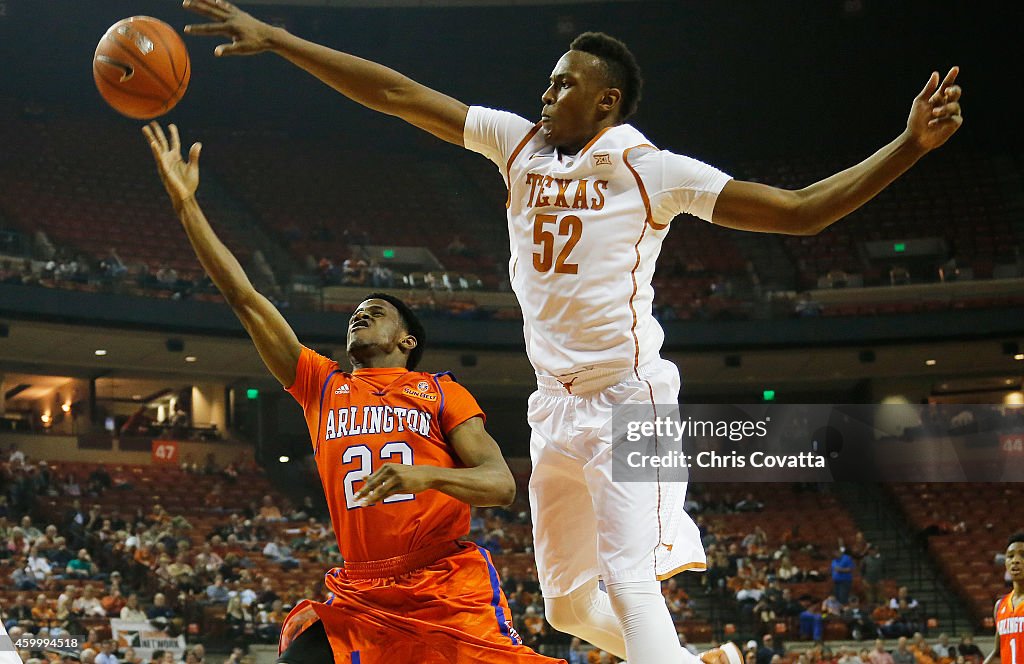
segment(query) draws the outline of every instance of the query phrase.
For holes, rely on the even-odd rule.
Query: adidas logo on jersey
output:
[[[335,395],[347,394],[350,393],[350,386],[347,384],[343,384],[337,388],[334,392]]]

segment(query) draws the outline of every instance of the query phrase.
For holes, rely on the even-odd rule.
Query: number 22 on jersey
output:
[[[538,214],[534,217],[533,234],[534,244],[538,250],[533,253],[533,266],[539,272],[548,272],[552,270],[558,274],[578,274],[578,264],[568,262],[569,256],[582,236],[583,226],[581,219],[575,215],[566,215],[561,217],[551,214]],[[556,241],[555,231],[561,247],[556,258],[554,252]],[[552,230],[548,230],[548,224],[555,224]]]
[[[347,509],[356,509],[362,507],[355,499],[358,490],[354,487],[355,482],[362,482],[374,472],[374,462],[372,449],[365,445],[354,445],[345,450],[342,457],[343,464],[357,463],[356,467],[350,470],[345,474],[343,482]],[[393,441],[385,444],[380,450],[379,458],[382,463],[392,461],[398,456],[398,463],[405,465],[413,465],[413,451],[410,445],[403,441]],[[391,504],[415,499],[415,494],[396,494],[383,499],[382,504]]]

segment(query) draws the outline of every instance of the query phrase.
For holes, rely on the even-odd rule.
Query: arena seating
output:
[[[966,603],[979,623],[991,629],[993,607],[996,599],[1007,592],[1003,567],[995,558],[1005,551],[1008,536],[1020,531],[1020,523],[1012,518],[1024,498],[1024,487],[1017,484],[955,483],[921,483],[917,484],[894,484],[889,487],[911,524],[927,541],[927,550],[945,576],[948,583]]]

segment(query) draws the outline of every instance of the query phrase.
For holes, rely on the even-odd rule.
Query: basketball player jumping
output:
[[[984,664],[989,664],[998,656],[1001,660],[1001,664],[1017,664],[1024,663],[1024,533],[1019,533],[1010,537],[1005,554],[1005,565],[1014,589],[1002,597],[997,601],[994,610],[996,633],[995,649],[985,658]]]
[[[664,335],[652,314],[654,264],[672,219],[683,211],[727,228],[812,235],[861,206],[931,150],[943,144],[962,124],[956,66],[942,79],[934,72],[913,102],[905,132],[863,162],[796,192],[733,179],[709,165],[656,148],[626,120],[636,111],[643,81],[634,57],[623,43],[599,32],[581,34],[555,64],[536,123],[510,113],[465,104],[378,64],[307,41],[253,18],[225,0],[184,0],[184,7],[213,21],[185,27],[190,35],[227,35],[232,42],[215,47],[216,55],[247,55],[267,51],[277,53],[349,98],[372,109],[398,117],[446,141],[483,154],[497,165],[508,187],[508,227],[511,238],[510,276],[523,312],[527,352],[537,374],[538,389],[529,400],[533,470],[530,487],[538,572],[550,623],[634,664],[694,661],[680,645],[657,581],[682,570],[704,570],[707,564],[695,524],[683,510],[686,483],[612,483],[612,409],[623,404],[676,404],[680,383],[677,367],[659,357]],[[709,658],[740,664],[739,651],[731,644]],[[608,593],[599,591],[598,577],[604,580]]]
[[[346,349],[354,371],[343,373],[338,364],[301,345],[280,311],[254,289],[235,257],[217,238],[197,201],[199,144],[192,145],[187,164],[182,159],[177,128],[171,124],[169,140],[158,123],[144,128],[165,186],[200,262],[246,328],[268,369],[303,407],[343,564],[324,577],[331,598],[325,603],[302,601],[283,623],[279,661],[294,664],[460,663],[555,664],[560,661],[541,656],[524,646],[511,623],[511,613],[489,554],[477,545],[458,541],[469,533],[470,506],[508,505],[515,497],[515,483],[497,445],[484,428],[484,415],[474,398],[449,375],[413,371],[425,349],[425,331],[412,310],[402,301],[386,294],[372,294],[357,307],[349,322]]]

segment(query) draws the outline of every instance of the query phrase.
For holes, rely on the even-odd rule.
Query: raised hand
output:
[[[231,43],[218,45],[214,50],[215,56],[230,55],[251,55],[271,49],[271,35],[276,28],[253,17],[225,0],[183,0],[183,8],[209,18],[214,22],[186,25],[185,32],[190,35],[223,35],[231,38]]]
[[[159,174],[175,208],[179,209],[183,203],[194,196],[199,184],[199,175],[198,162],[201,150],[201,143],[195,143],[191,146],[188,163],[183,161],[178,130],[175,124],[169,124],[170,141],[166,136],[160,124],[154,121],[143,127],[142,131],[148,140],[156,162]]]
[[[940,83],[938,72],[933,72],[923,90],[914,100],[907,125],[907,130],[914,141],[924,150],[932,150],[944,144],[959,128],[963,121],[961,106],[959,102],[963,90],[954,83],[960,69],[954,65]]]

